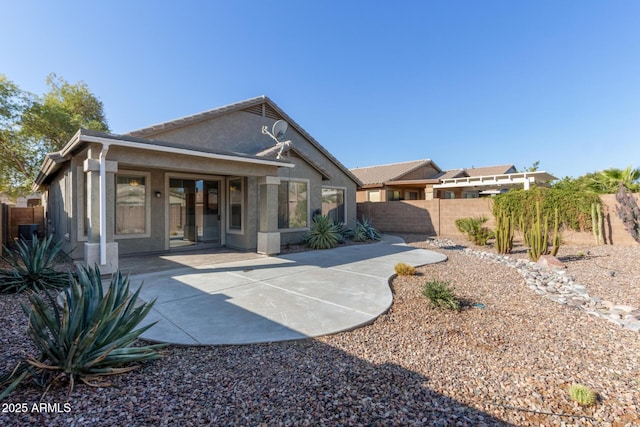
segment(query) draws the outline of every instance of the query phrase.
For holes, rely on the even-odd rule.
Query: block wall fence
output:
[[[492,214],[492,198],[476,198],[474,199],[443,199],[404,201],[380,202],[357,202],[357,213],[359,220],[364,215],[379,231],[387,233],[414,233],[442,237],[465,237],[456,229],[455,220],[459,218],[484,216],[488,218],[487,227],[495,228],[495,221]],[[638,245],[624,228],[616,213],[616,207],[615,194],[602,195],[604,225],[603,232],[605,243],[615,245]],[[561,233],[564,244],[583,245],[595,245],[594,238],[591,232],[577,232],[569,230],[565,230]]]

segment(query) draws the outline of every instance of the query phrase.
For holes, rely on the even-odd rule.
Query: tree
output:
[[[534,172],[538,171],[539,166],[540,162],[541,161],[537,160],[530,166],[526,166],[522,168],[522,172]]]
[[[109,131],[106,119],[104,115],[102,102],[92,94],[87,85],[81,81],[72,85],[54,74],[50,74],[47,78],[48,91],[40,98],[19,88],[16,84],[8,80],[5,75],[0,75],[0,190],[13,197],[29,193],[37,175],[39,167],[47,153],[60,150],[80,128],[84,128],[101,131]]]
[[[5,75],[0,75],[0,190],[11,197],[28,192],[31,183],[25,177],[33,177],[37,167],[37,153],[39,149],[37,141],[30,140],[22,134],[20,122],[23,114],[34,103],[34,95],[23,91],[16,85],[7,79]]]
[[[640,182],[640,168],[634,168],[630,166],[625,169],[611,168],[590,174],[586,177],[587,186],[592,190],[601,194],[612,194],[618,192],[621,183],[628,191],[634,192],[638,191],[640,188],[639,180]]]

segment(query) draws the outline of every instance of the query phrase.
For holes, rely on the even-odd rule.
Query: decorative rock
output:
[[[566,273],[566,265],[550,255],[543,255],[537,263],[467,248],[463,248],[462,252],[467,255],[499,263],[516,269],[523,276],[525,284],[536,293],[546,297],[558,303],[577,308],[597,317],[602,317],[625,328],[635,332],[640,332],[640,308],[622,305],[616,306],[613,302],[590,296],[585,285],[574,283],[574,278]],[[434,239],[430,243],[436,247],[459,248],[454,243],[445,239]]]
[[[565,264],[558,260],[555,256],[549,255],[541,255],[537,263],[540,267],[551,270],[562,269],[566,269],[567,267]]]

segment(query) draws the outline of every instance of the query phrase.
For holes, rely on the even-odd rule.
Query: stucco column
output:
[[[268,255],[275,255],[280,253],[280,233],[278,230],[278,189],[280,182],[279,177],[269,176],[265,176],[258,179],[259,189],[259,223],[257,249],[258,252]]]
[[[424,190],[425,194],[425,200],[433,200],[435,195],[435,191],[433,187],[433,185],[426,185]]]
[[[99,266],[101,273],[112,273],[118,269],[118,244],[113,239],[113,222],[114,180],[114,175],[117,170],[117,161],[105,161],[105,196],[107,217],[102,220],[106,222],[106,264],[101,263],[101,235],[102,231],[100,214],[101,208],[100,161],[101,146],[97,145],[89,148],[87,158],[82,166],[86,175],[87,196],[87,241],[84,246],[84,266],[89,267]]]

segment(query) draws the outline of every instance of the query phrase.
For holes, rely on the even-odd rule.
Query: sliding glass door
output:
[[[193,245],[199,243],[220,243],[220,181],[214,180],[201,180],[177,178],[170,178],[169,183],[169,234],[170,248]]]

